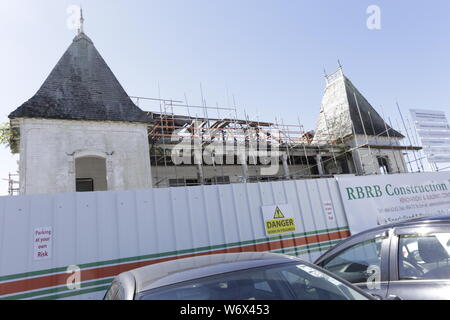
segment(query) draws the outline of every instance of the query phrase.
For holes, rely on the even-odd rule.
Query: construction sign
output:
[[[287,233],[296,231],[296,227],[295,222],[290,205],[275,205],[273,206],[263,206],[262,208],[266,235],[270,236],[273,235]]]

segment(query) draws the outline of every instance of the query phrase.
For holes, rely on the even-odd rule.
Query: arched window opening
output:
[[[108,190],[107,185],[107,180],[106,159],[98,157],[80,157],[75,160],[76,174],[76,192],[104,191]]]
[[[377,157],[379,168],[380,175],[381,174],[387,174],[391,173],[391,169],[389,165],[389,161],[388,157],[384,156],[379,156]]]

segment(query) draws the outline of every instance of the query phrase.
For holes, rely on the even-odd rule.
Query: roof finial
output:
[[[80,5],[80,23],[79,27],[78,32],[79,35],[83,33],[84,33],[84,20],[82,7]]]
[[[337,60],[339,68],[342,69],[342,66],[340,60],[339,59]]]

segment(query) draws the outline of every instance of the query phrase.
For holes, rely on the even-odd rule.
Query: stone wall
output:
[[[119,190],[142,189],[151,188],[151,174],[148,145],[147,124],[120,122],[108,122],[68,120],[56,120],[21,118],[20,123],[20,172],[21,194],[40,194],[70,192],[75,192],[75,159],[83,157],[98,157],[106,159],[108,190]]]

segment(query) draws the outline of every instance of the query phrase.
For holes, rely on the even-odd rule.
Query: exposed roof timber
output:
[[[174,121],[178,123],[190,123],[193,121],[211,121],[215,122],[211,127],[220,125],[224,123],[230,124],[232,123],[239,124],[243,124],[247,125],[251,127],[272,127],[276,125],[270,122],[266,122],[243,120],[239,119],[223,118],[220,119],[216,118],[194,117],[192,116],[180,115],[165,113],[147,112],[151,119],[156,120],[161,120]]]
[[[386,145],[379,145],[365,144],[360,147],[369,147],[375,149],[382,149],[401,150],[407,150],[418,151],[424,149],[420,146],[404,146]]]

